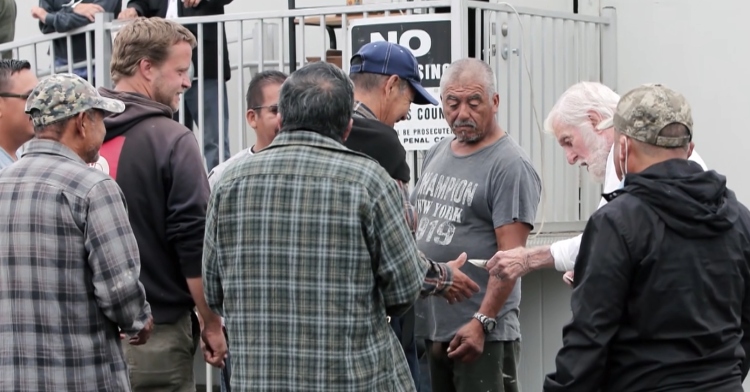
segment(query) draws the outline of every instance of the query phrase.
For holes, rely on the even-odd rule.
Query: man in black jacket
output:
[[[86,0],[82,1],[58,0],[39,0],[39,6],[32,7],[32,17],[38,20],[40,29],[43,34],[62,33],[82,27],[93,22],[97,12],[113,13],[116,19],[122,8],[122,0]],[[87,62],[86,33],[73,35],[71,39],[72,57],[74,63]],[[68,52],[67,41],[64,37],[53,41],[54,60],[55,66],[63,66],[68,64]],[[93,75],[89,78],[87,66],[73,68],[73,73],[93,81]],[[93,54],[95,44],[95,35],[91,32],[91,49]]]
[[[406,118],[412,102],[419,104],[440,104],[421,86],[420,77],[417,71],[417,60],[406,47],[387,42],[373,42],[364,46],[351,58],[350,76],[355,86],[355,107],[352,130],[344,144],[350,149],[361,152],[378,161],[396,182],[404,197],[403,201],[407,223],[414,235],[417,223],[416,214],[408,199],[409,195],[408,188],[410,174],[405,151],[393,126],[397,122]],[[391,319],[391,326],[400,340],[418,392],[420,391],[420,376],[414,332],[415,315],[413,307],[405,315]]]
[[[713,171],[705,171],[696,163],[687,160],[693,149],[693,124],[690,107],[682,95],[661,85],[643,85],[621,97],[613,121],[615,129],[614,154],[616,170],[624,185],[621,189],[605,196],[609,201],[588,220],[575,268],[576,283],[571,300],[573,319],[563,330],[564,345],[556,359],[556,372],[546,376],[544,392],[573,391],[579,392],[684,391],[740,392],[749,366],[747,355],[750,345],[750,213],[726,186],[726,178]]]
[[[229,118],[227,91],[225,83],[232,77],[225,31],[222,31],[223,39],[223,81],[224,85],[223,98],[223,109],[218,108],[219,87],[218,42],[218,26],[215,22],[203,24],[202,39],[198,35],[198,26],[193,24],[186,25],[203,47],[203,97],[198,96],[198,84],[199,64],[197,46],[193,51],[192,57],[193,69],[193,86],[185,92],[185,125],[191,129],[194,121],[198,126],[199,118],[198,102],[200,98],[204,101],[203,112],[204,129],[203,134],[204,154],[208,172],[220,163],[219,148],[219,115],[223,116],[223,160],[230,158],[228,126]],[[127,19],[139,16],[169,18],[220,15],[225,13],[224,7],[232,2],[232,0],[130,0],[121,15],[121,19]]]

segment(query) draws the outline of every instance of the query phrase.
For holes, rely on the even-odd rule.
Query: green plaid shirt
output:
[[[439,292],[450,284],[450,277],[443,265],[429,263],[421,257],[404,219],[401,197],[395,184],[377,162],[317,133],[296,131],[280,133],[267,149],[255,155],[241,158],[228,167],[215,187],[209,204],[204,249],[204,287],[209,306],[226,317],[226,325],[231,342],[233,369],[231,388],[244,391],[414,391],[414,385],[400,345],[386,320],[386,315],[402,315],[419,296]]]

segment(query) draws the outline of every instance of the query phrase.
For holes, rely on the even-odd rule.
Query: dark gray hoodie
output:
[[[105,166],[122,189],[128,206],[130,221],[138,243],[142,263],[140,279],[144,286],[152,311],[155,323],[172,323],[195,307],[185,278],[201,278],[202,255],[206,210],[210,191],[205,168],[198,144],[192,132],[172,119],[172,109],[139,94],[119,92],[100,88],[101,96],[122,100],[127,107],[123,113],[112,115],[104,120],[107,131],[100,155],[108,162]]]

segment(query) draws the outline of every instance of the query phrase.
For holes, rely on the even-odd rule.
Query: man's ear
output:
[[[351,132],[353,124],[353,119],[350,119],[347,128],[344,133],[342,138],[342,142],[346,141],[348,138]]]
[[[689,144],[687,154],[687,158],[690,158],[691,154],[692,155],[694,148],[694,142],[691,141]]]
[[[596,128],[603,120],[602,116],[597,112],[590,109],[587,113],[588,118],[591,125],[595,133],[599,134],[603,132],[601,131]]]
[[[254,129],[256,129],[257,123],[257,113],[252,109],[248,109],[246,113],[246,120],[248,124],[249,125]]]
[[[156,76],[155,73],[155,68],[151,60],[147,59],[141,59],[138,63],[138,67],[139,71],[143,76],[146,80],[150,81],[154,80]]]
[[[76,133],[82,138],[86,138],[87,133],[91,128],[87,126],[87,122],[89,122],[89,115],[84,111],[77,114],[75,118],[76,128]]]
[[[390,75],[386,80],[384,87],[385,95],[388,96],[395,93],[396,94],[400,93],[400,78],[396,75]]]

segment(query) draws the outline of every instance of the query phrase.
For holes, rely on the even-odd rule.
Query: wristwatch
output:
[[[478,312],[473,315],[473,318],[477,319],[482,325],[485,333],[485,334],[489,334],[490,333],[495,329],[496,325],[497,324],[495,319],[493,318],[488,317]]]

